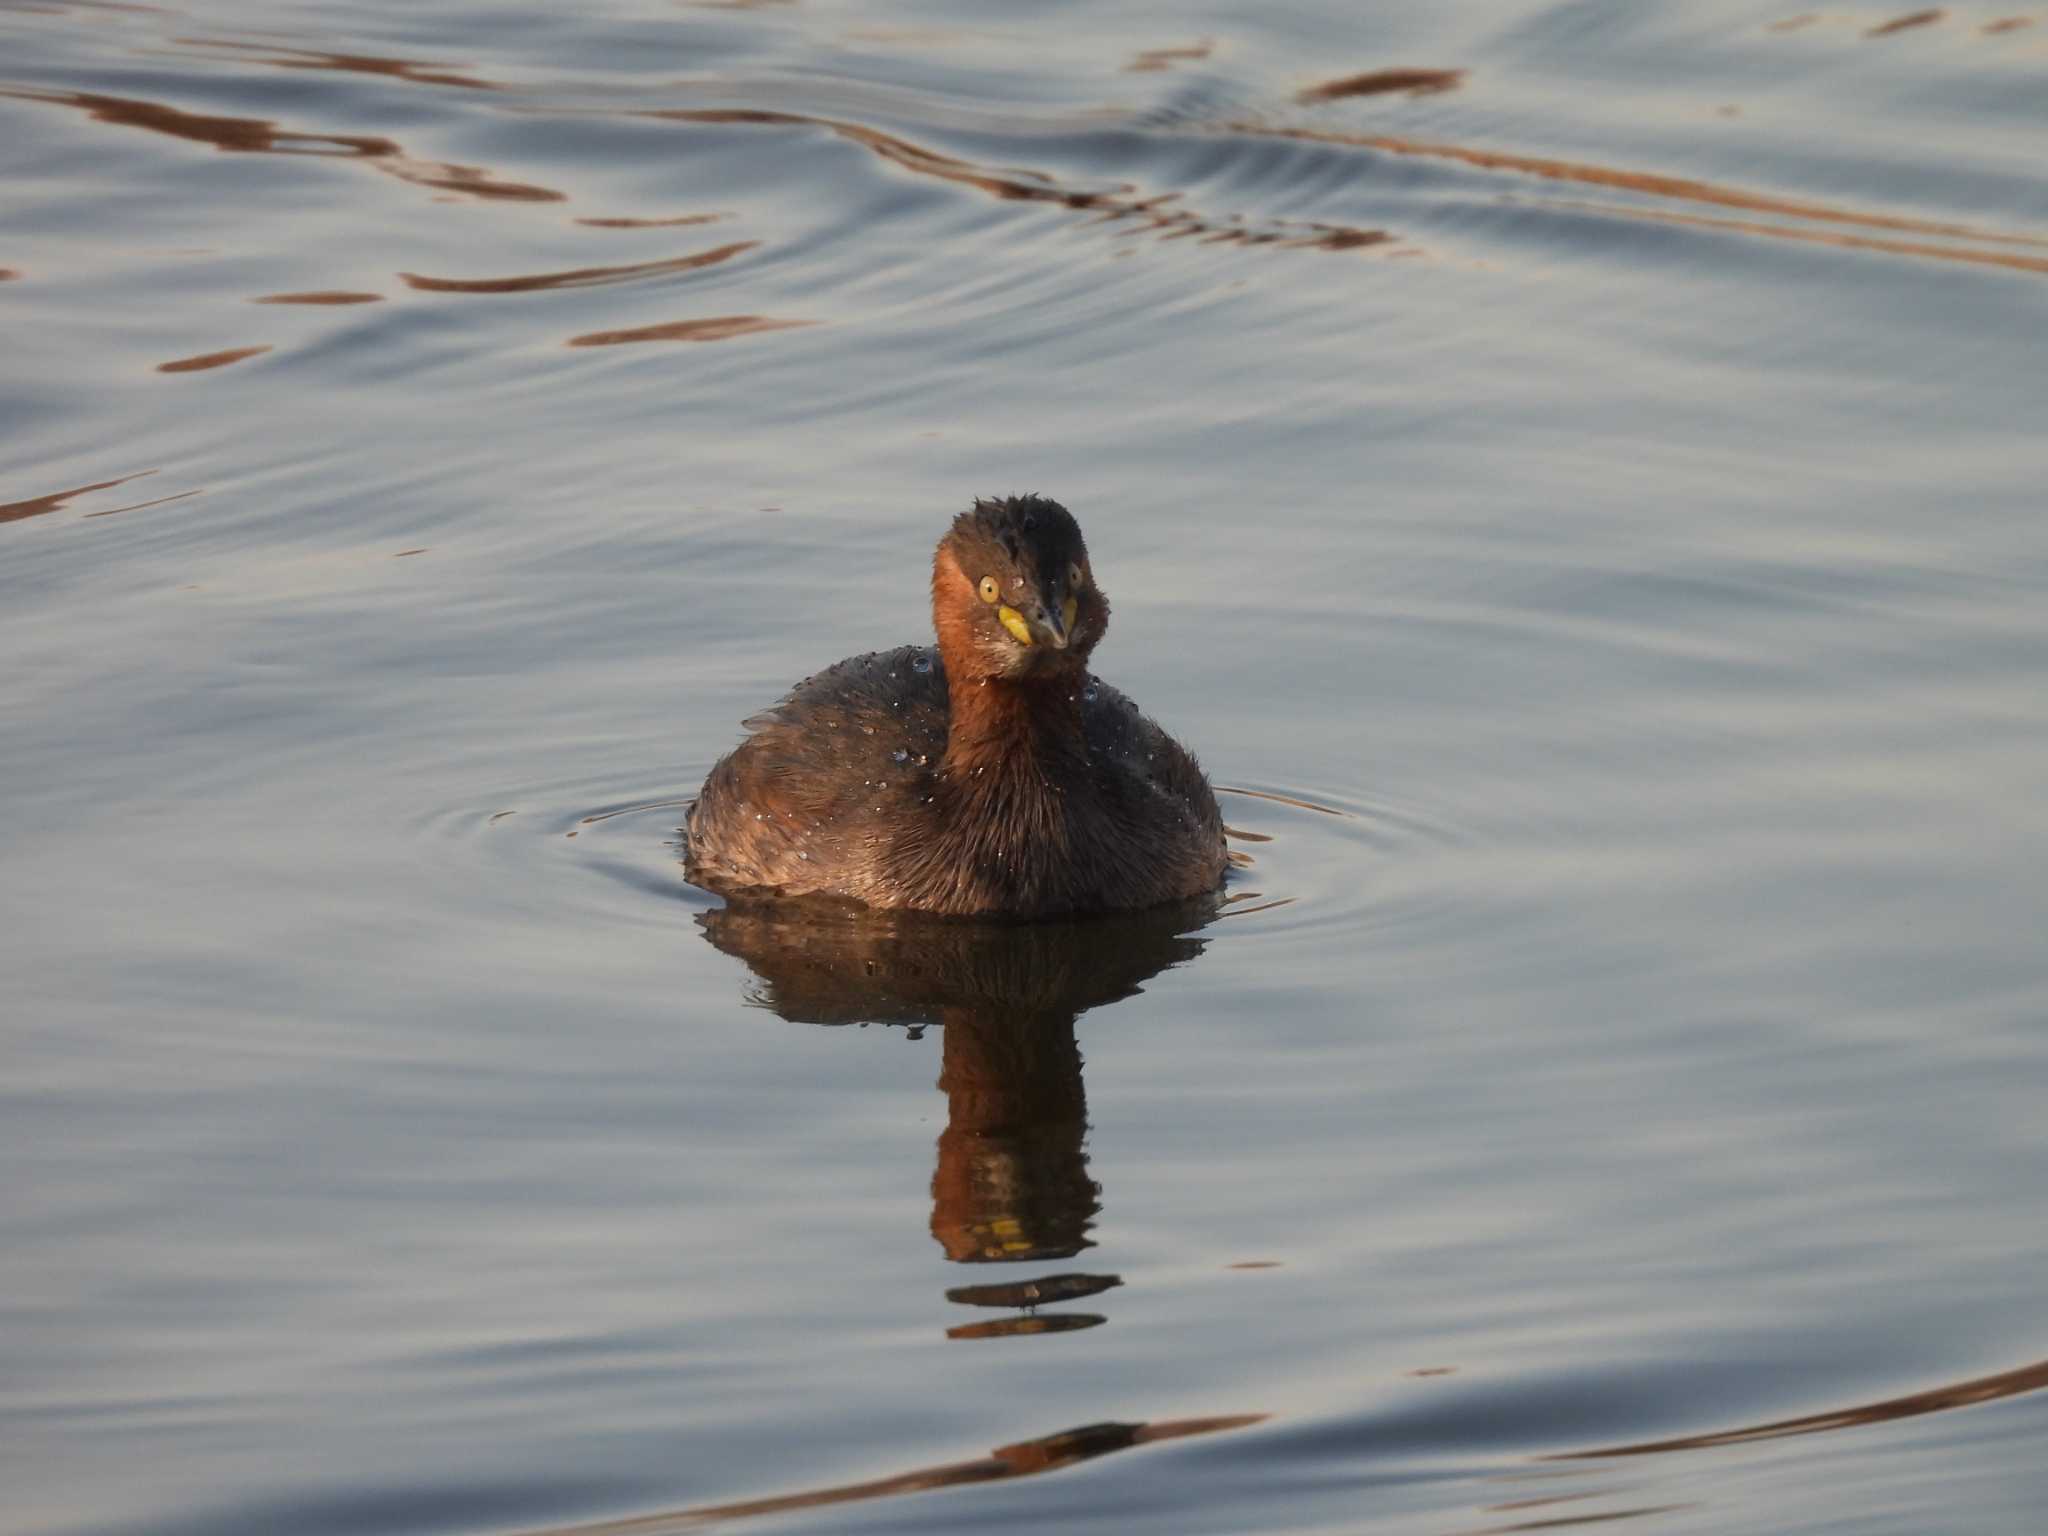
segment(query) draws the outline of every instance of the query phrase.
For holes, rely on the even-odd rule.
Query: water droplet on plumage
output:
[[[908,761],[910,755],[906,749],[899,748],[891,752],[891,760],[900,765]]]

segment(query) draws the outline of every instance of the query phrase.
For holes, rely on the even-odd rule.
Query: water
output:
[[[0,1464],[17,1533],[787,1531],[1474,1532],[1614,1521],[1657,1533],[2014,1531],[2044,1502],[2048,964],[2048,537],[2042,523],[2048,188],[2038,170],[2048,11],[1785,6],[1079,7],[1005,13],[932,3],[120,6],[53,0],[0,6],[0,964],[11,1000],[0,1028]],[[922,639],[929,546],[971,495],[1026,489],[1074,506],[1117,617],[1095,664],[1204,757],[1240,838],[1225,910],[1004,935],[742,924],[678,880],[680,806],[748,714],[838,656]]]

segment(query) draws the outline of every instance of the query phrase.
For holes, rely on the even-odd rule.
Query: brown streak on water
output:
[[[1035,1313],[1022,1316],[955,1325],[947,1328],[944,1335],[950,1340],[965,1341],[1028,1337],[1081,1331],[1106,1324],[1107,1318],[1098,1313]]]
[[[95,121],[145,130],[214,147],[229,153],[266,153],[353,158],[372,158],[399,154],[398,144],[381,136],[319,134],[280,130],[272,120],[189,113],[161,103],[91,92],[50,93],[0,88],[0,96],[67,106],[86,112]]]
[[[43,515],[60,509],[73,498],[101,489],[111,488],[156,473],[157,469],[149,469],[129,475],[76,487],[34,498],[0,505],[0,524]]]
[[[719,1521],[757,1517],[942,1488],[997,1481],[1041,1474],[1143,1444],[1252,1427],[1266,1420],[1263,1413],[1143,1423],[1105,1423],[1088,1425],[1035,1439],[997,1447],[985,1458],[949,1463],[869,1481],[792,1494],[532,1532],[528,1536],[660,1536],[666,1532],[692,1529]]]
[[[482,199],[525,202],[566,202],[566,195],[554,189],[533,184],[499,180],[495,174],[482,167],[397,156],[370,161],[374,169],[406,182],[459,195]]]
[[[1153,233],[1166,240],[1213,234],[1215,243],[1284,244],[1293,249],[1350,250],[1392,242],[1388,232],[1317,224],[1318,235],[1291,241],[1276,233],[1250,234],[1186,209],[1165,207],[1178,193],[1142,198],[1128,184],[1109,191],[1069,190],[1045,173],[1011,169],[1000,174],[854,122],[754,108],[654,109],[641,115],[660,120],[717,125],[751,125],[819,128],[863,147],[905,170],[977,189],[1005,201],[1032,201],[1101,214],[1103,223],[1136,218],[1132,233]]]
[[[738,315],[672,322],[643,327],[587,333],[569,339],[565,344],[574,348],[658,341],[715,341],[747,335],[812,326],[820,322],[805,320],[781,320],[755,315]]]
[[[1385,231],[1365,230],[1336,226],[1316,225],[1317,234],[1282,242],[1292,249],[1316,248],[1335,251],[1356,250],[1389,243],[1395,238]]]
[[[202,490],[195,489],[142,502],[86,514],[82,520],[105,517],[159,506],[189,499],[204,494]]]
[[[1919,242],[1893,240],[1704,215],[1561,199],[1551,205],[1604,216],[1612,216],[1848,249],[1992,267],[2048,276],[2048,258]]]
[[[1465,69],[1398,67],[1353,75],[1302,90],[1295,99],[1304,105],[1362,96],[1399,93],[1412,97],[1449,92],[1460,87],[1467,73]]]
[[[581,226],[606,229],[646,229],[695,226],[721,221],[730,215],[719,213],[711,213],[664,218],[600,217],[578,217],[573,222]]]
[[[1509,1536],[1513,1533],[1561,1529],[1608,1523],[1677,1511],[1691,1507],[1683,1504],[1664,1504],[1584,1515],[1526,1521],[1488,1527],[1466,1532],[1461,1536]]]
[[[1027,1308],[1079,1300],[1122,1286],[1121,1276],[1078,1273],[1065,1273],[1038,1277],[1029,1281],[976,1285],[950,1288],[945,1291],[946,1300],[961,1305],[1004,1308]]]
[[[1936,8],[1923,10],[1904,15],[1869,29],[1863,34],[1868,38],[1878,38],[1892,35],[1911,29],[1937,24],[1945,18],[1946,10]]]
[[[381,172],[410,183],[484,199],[523,201],[564,201],[563,194],[547,187],[499,180],[494,173],[479,167],[412,158],[392,139],[377,135],[334,135],[279,129],[273,120],[190,113],[161,103],[100,93],[50,92],[3,88],[0,96],[71,107],[85,112],[95,121],[141,129],[235,153],[259,153],[363,160]]]
[[[1385,135],[1354,135],[1298,128],[1280,128],[1251,123],[1231,124],[1234,132],[1364,148],[1397,155],[1449,160],[1491,171],[1504,171],[1543,179],[1601,186],[1657,197],[1873,229],[2048,249],[2048,238],[1995,231],[1965,225],[1862,212],[1740,189],[1696,179]]]
[[[1560,1461],[1660,1454],[1675,1451],[1701,1449],[1792,1437],[1888,1422],[2020,1396],[2048,1388],[2048,1361],[2039,1362],[2018,1369],[1850,1408],[1710,1433],[1551,1455],[1544,1460]]]
[[[472,76],[448,72],[444,66],[428,61],[370,55],[327,52],[275,44],[207,38],[178,38],[171,41],[186,49],[229,49],[248,61],[286,69],[332,71],[380,76],[409,82],[477,90],[503,90],[502,84]]]
[[[242,348],[230,349],[174,360],[157,365],[156,372],[170,374],[203,371],[226,366],[266,353],[273,349],[271,345],[258,345]]]
[[[596,286],[715,266],[758,246],[760,241],[736,242],[684,257],[617,266],[579,268],[559,272],[484,279],[436,278],[408,272],[396,275],[415,291],[476,294],[506,294]]]
[[[1210,40],[1205,39],[1195,45],[1144,50],[1136,54],[1124,67],[1126,73],[1162,72],[1171,68],[1175,62],[1205,60],[1213,54],[1214,46]]]
[[[281,293],[256,297],[249,302],[270,305],[327,305],[338,306],[382,302],[383,295],[372,292],[337,290]]]

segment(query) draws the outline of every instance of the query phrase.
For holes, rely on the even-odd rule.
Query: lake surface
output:
[[[2048,1504],[2048,434],[2048,10],[1742,4],[1306,5],[742,3],[154,4],[0,2],[0,1370],[1,1526],[22,1536],[558,1532],[1478,1533],[1612,1523],[1641,1533],[2014,1532]],[[680,880],[681,807],[748,714],[841,655],[926,639],[930,546],[971,496],[1030,490],[1073,506],[1117,616],[1094,664],[1204,758],[1241,855],[1221,911],[1003,931],[746,918]]]

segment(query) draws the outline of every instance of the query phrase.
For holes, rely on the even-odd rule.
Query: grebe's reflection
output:
[[[1086,1093],[1074,1024],[1083,1012],[1131,996],[1160,971],[1196,957],[1205,945],[1197,933],[1219,910],[1214,899],[1085,921],[1007,925],[938,920],[918,915],[787,904],[726,906],[698,918],[714,945],[752,968],[755,1000],[791,1021],[831,1024],[874,1022],[943,1029],[939,1085],[949,1106],[932,1183],[931,1232],[948,1259],[965,1265],[1067,1259],[1087,1248],[1102,1194],[1086,1167]],[[1040,1311],[1041,1306],[1100,1294],[1122,1283],[1115,1275],[1067,1273],[947,1290],[955,1304],[1021,1310],[1017,1315],[951,1327],[949,1337],[969,1339],[1083,1329],[1105,1321],[1098,1313]]]

